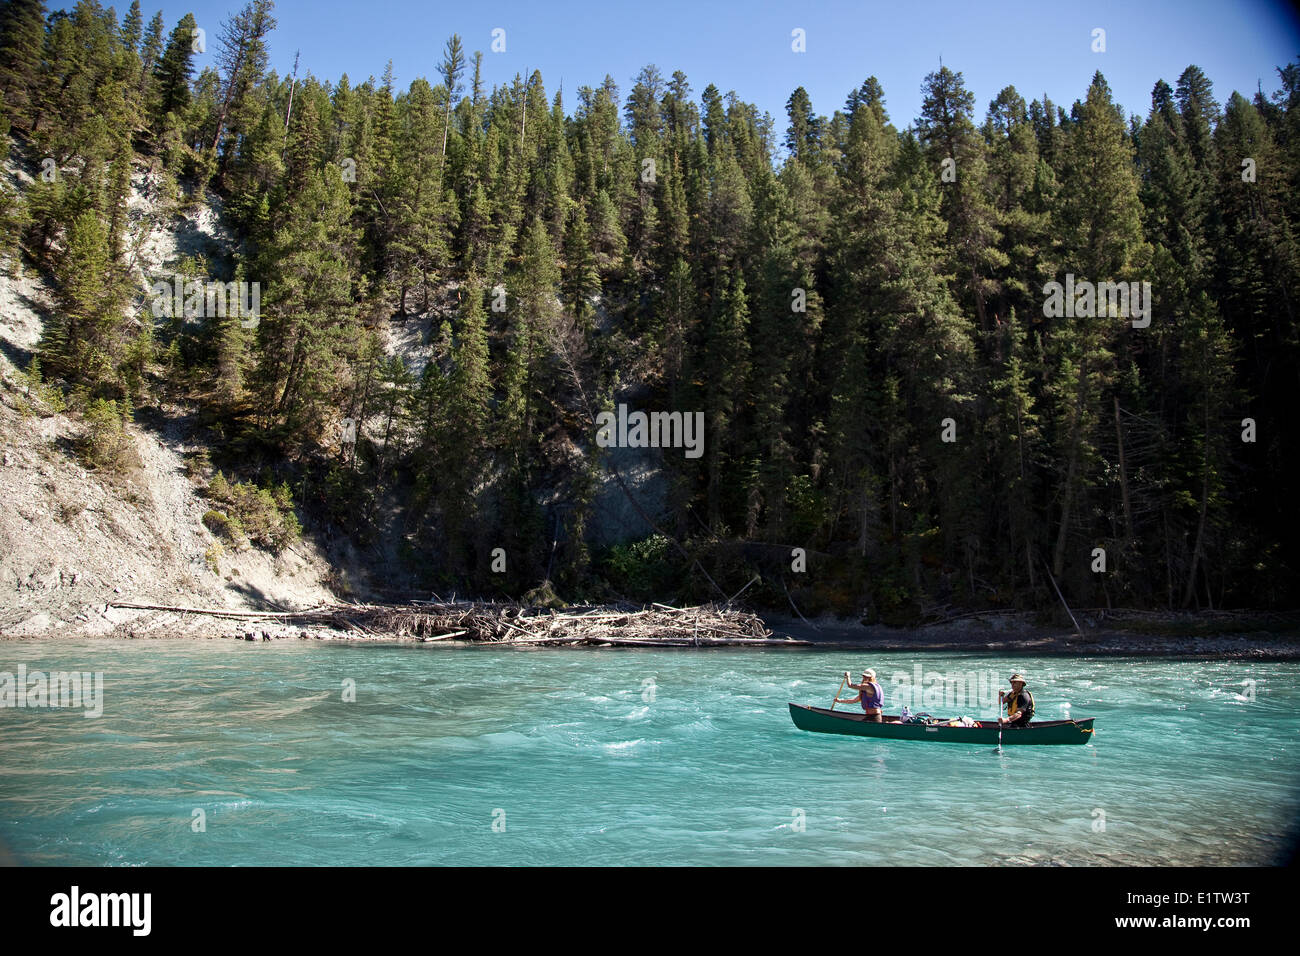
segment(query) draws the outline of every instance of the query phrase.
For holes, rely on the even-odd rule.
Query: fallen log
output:
[[[121,602],[108,602],[107,606],[128,609],[149,610],[179,613],[189,613],[212,616],[251,619],[274,618],[297,618],[328,612],[329,608],[320,608],[303,611],[240,611],[225,609],[214,609]]]
[[[454,631],[449,633],[422,637],[418,638],[422,642],[432,642],[451,639],[465,635],[467,631]]]
[[[679,609],[660,604],[636,609],[618,605],[544,610],[506,602],[412,602],[403,605],[347,604],[326,605],[299,611],[250,611],[113,601],[109,606],[128,609],[204,615],[248,621],[267,620],[329,628],[343,633],[422,640],[462,637],[470,641],[537,645],[598,643],[613,646],[705,646],[778,644],[788,646],[804,642],[776,639],[757,616],[722,605],[704,605]]]

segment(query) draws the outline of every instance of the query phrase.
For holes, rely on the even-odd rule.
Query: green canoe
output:
[[[948,726],[937,724],[867,722],[861,713],[802,706],[790,702],[789,707],[794,724],[801,730],[816,732],[889,739],[996,745],[1000,742],[997,721],[979,721],[975,727]],[[1082,720],[1059,720],[1034,722],[1025,728],[1002,729],[1001,743],[1005,745],[1048,745],[1081,744],[1088,742],[1093,736],[1093,717]],[[885,721],[898,719],[885,714]]]

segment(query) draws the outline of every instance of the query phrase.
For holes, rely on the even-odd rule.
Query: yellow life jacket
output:
[[[1014,717],[1019,710],[1017,702],[1019,695],[1013,694],[1007,701],[1008,716]],[[1021,691],[1029,697],[1029,710],[1033,711],[1035,708],[1033,696],[1025,687]]]

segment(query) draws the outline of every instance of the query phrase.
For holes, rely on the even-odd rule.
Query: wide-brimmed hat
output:
[[[1023,683],[1027,683],[1024,677],[1017,673],[1014,673],[1009,679],[1009,683],[1019,682]]]
[[[876,672],[872,669],[868,668],[862,672],[862,676],[875,680],[876,676]]]

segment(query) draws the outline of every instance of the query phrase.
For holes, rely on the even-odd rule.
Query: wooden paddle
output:
[[[842,692],[843,687],[845,682],[847,679],[846,677],[842,679],[841,684],[839,689],[836,693],[830,709],[832,711],[834,710],[835,704],[838,700],[839,693]]]

